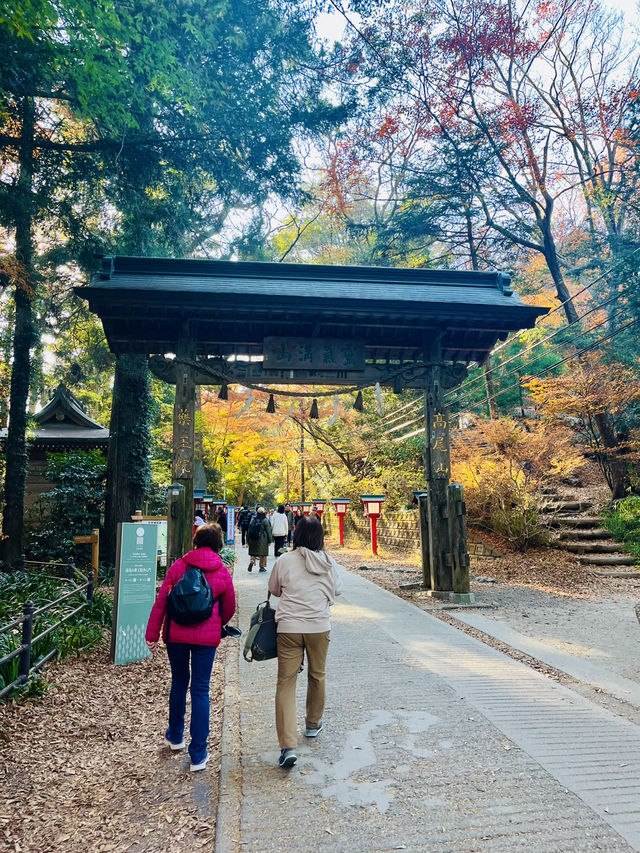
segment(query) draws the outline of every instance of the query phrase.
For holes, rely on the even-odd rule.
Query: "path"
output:
[[[324,731],[315,742],[300,738],[297,765],[289,774],[276,767],[278,749],[272,717],[276,662],[249,664],[230,655],[216,851],[220,853],[256,848],[301,851],[376,851],[400,849],[437,853],[448,851],[528,851],[534,853],[640,850],[640,728],[481,643],[354,574],[346,574],[344,594],[335,607],[328,673],[328,696]],[[267,575],[248,574],[243,551],[234,574],[239,596],[240,624],[245,627],[256,604],[265,597]],[[299,720],[304,708],[299,691]]]

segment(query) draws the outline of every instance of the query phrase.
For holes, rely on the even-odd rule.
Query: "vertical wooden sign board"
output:
[[[114,604],[112,626],[111,659],[114,664],[124,664],[141,660],[151,656],[145,642],[146,627],[156,593],[156,577],[158,526],[134,522],[118,524],[118,542],[114,589]]]

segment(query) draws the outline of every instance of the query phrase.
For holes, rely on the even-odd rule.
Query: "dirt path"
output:
[[[115,668],[109,661],[107,643],[79,657],[49,667],[44,675],[53,685],[42,699],[0,706],[0,849],[10,851],[62,851],[73,853],[185,851],[212,848],[214,842],[225,649],[223,642],[216,657],[212,679],[212,708],[209,767],[201,773],[190,774],[187,753],[172,753],[163,743],[167,715],[170,674],[165,649],[154,659]]]

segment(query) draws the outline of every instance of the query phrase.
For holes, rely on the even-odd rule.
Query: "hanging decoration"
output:
[[[253,393],[253,389],[249,388],[248,397],[242,409],[236,416],[236,419],[244,415],[248,410],[251,406],[254,401]]]
[[[218,396],[218,400],[228,401],[228,386],[226,382],[222,382]]]
[[[383,414],[383,404],[381,387],[379,382],[376,382],[374,390],[377,404],[377,410],[379,415],[382,416]]]
[[[267,413],[272,414],[276,412],[276,408],[275,404],[274,395],[270,394],[266,410]]]
[[[318,406],[317,401],[314,397],[312,404],[309,415],[309,419],[318,419],[319,417]]]
[[[340,400],[338,394],[335,394],[333,402],[334,408],[334,412],[328,422],[327,426],[330,427],[334,425],[337,421],[339,416],[339,404]]]
[[[363,412],[364,410],[363,398],[362,391],[358,391],[354,404],[353,409],[358,412]]]

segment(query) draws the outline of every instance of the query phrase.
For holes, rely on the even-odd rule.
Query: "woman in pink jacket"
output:
[[[220,642],[222,627],[234,616],[236,605],[235,593],[231,577],[219,554],[223,546],[222,530],[218,524],[212,523],[198,527],[194,537],[194,549],[172,564],[167,573],[151,611],[146,631],[146,640],[151,653],[156,653],[162,628],[172,672],[172,680],[169,703],[169,725],[165,735],[165,742],[174,751],[185,749],[184,724],[187,690],[189,686],[191,665],[191,712],[189,753],[191,760],[191,771],[204,770],[208,761],[207,744],[209,732],[210,705],[209,700],[210,678],[216,649]],[[179,625],[175,621],[167,622],[168,595],[190,566],[202,568],[212,590],[214,599],[220,599],[222,614],[216,600],[211,617],[202,622],[191,625]]]

